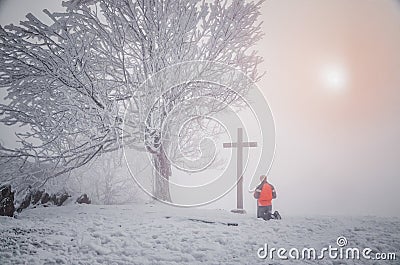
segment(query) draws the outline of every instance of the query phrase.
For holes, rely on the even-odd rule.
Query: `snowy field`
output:
[[[400,226],[400,218],[354,217],[306,217],[284,216],[282,221],[272,220],[268,222],[254,218],[251,214],[239,215],[222,210],[189,209],[177,208],[156,204],[104,206],[94,205],[73,205],[58,207],[29,209],[21,213],[17,219],[0,216],[0,264],[136,264],[140,265],[153,264],[394,264],[400,264],[399,256],[400,240],[399,230]],[[340,236],[345,236],[348,243],[346,247],[371,248],[371,254],[395,252],[397,260],[384,261],[332,259],[327,256],[320,260],[282,260],[277,257],[262,259],[257,256],[258,249],[268,244],[269,248],[286,248],[289,252],[290,248],[314,248],[318,250],[328,246],[337,247],[336,239]],[[228,222],[238,223],[238,226],[227,226]]]

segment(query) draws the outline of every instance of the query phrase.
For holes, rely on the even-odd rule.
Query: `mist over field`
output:
[[[265,2],[262,6],[260,19],[264,21],[262,25],[264,36],[255,47],[264,59],[258,70],[266,73],[257,84],[271,108],[274,117],[276,130],[276,153],[268,178],[277,187],[278,195],[274,207],[289,215],[307,214],[320,215],[353,215],[400,216],[397,187],[400,183],[398,158],[400,154],[399,127],[398,118],[399,114],[400,56],[398,49],[400,42],[400,10],[398,1],[317,1],[309,0],[298,2],[282,0]],[[45,21],[50,20],[40,11],[45,8],[51,11],[62,10],[60,1],[41,1],[3,0],[0,4],[0,24],[18,23],[29,11]],[[219,170],[227,170],[235,182],[237,170],[233,167],[195,174],[191,174],[173,169],[172,180],[190,183],[202,182],[212,178],[212,174],[219,174]],[[236,192],[234,188],[228,195],[205,207],[231,209],[235,207]],[[6,145],[15,145],[16,139],[13,133],[16,128],[6,128],[2,125],[1,140]],[[245,192],[244,198],[245,210],[255,212],[255,202],[251,193]],[[244,172],[245,190],[254,188],[255,183],[249,183],[253,176],[248,171]],[[218,151],[222,157],[235,158],[235,150],[223,150],[220,145]],[[245,150],[249,163],[253,163],[252,156],[258,155],[256,150]],[[179,194],[171,194],[178,199]],[[1,95],[6,95],[2,88]]]

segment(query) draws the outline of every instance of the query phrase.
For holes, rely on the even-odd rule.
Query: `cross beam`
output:
[[[257,142],[243,142],[243,132],[242,128],[238,128],[237,131],[237,142],[235,143],[223,143],[223,147],[226,148],[237,148],[237,208],[238,212],[244,212],[243,207],[243,148],[248,147],[257,147]]]

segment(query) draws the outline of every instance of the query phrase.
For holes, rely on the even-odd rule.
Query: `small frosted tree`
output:
[[[242,71],[254,80],[258,80],[257,65],[262,61],[252,47],[262,37],[258,16],[262,2],[247,2],[240,0],[207,2],[200,0],[100,0],[96,1],[65,1],[66,12],[52,13],[44,10],[54,23],[47,25],[31,14],[18,26],[10,25],[0,28],[0,86],[7,90],[6,103],[0,105],[2,124],[23,126],[23,132],[18,133],[19,142],[17,147],[1,147],[1,161],[19,160],[18,174],[29,174],[24,168],[24,164],[34,162],[45,167],[41,185],[52,177],[58,176],[85,165],[96,156],[126,146],[151,153],[156,174],[155,197],[165,201],[171,201],[168,184],[171,173],[171,162],[166,154],[174,149],[164,139],[173,139],[172,134],[180,123],[194,113],[193,109],[201,109],[201,113],[214,113],[220,111],[228,104],[236,102],[239,95],[246,95],[246,86],[234,92],[216,84],[192,82],[178,83],[161,94],[159,87],[143,84],[157,73],[171,66],[190,61],[213,62],[234,67]],[[195,129],[186,128],[184,137],[186,141],[185,147],[190,149],[197,134]],[[223,74],[225,68],[211,69],[204,63],[201,71],[212,71],[216,74]],[[169,125],[165,127],[165,122],[178,105],[180,110]],[[208,98],[216,99],[222,104],[209,104]],[[129,120],[124,116],[129,108]],[[170,83],[176,77],[169,75]],[[193,101],[194,97],[203,99]]]
[[[86,193],[92,201],[93,203],[97,203],[109,205],[114,204],[122,204],[138,200],[139,198],[137,193],[138,189],[132,176],[130,176],[123,159],[122,152],[120,151],[109,152],[99,157],[97,157],[85,166],[82,167],[71,172],[70,177],[65,179],[65,186],[68,187],[68,192],[72,194],[79,194]],[[149,165],[144,165],[144,167],[139,167],[139,164],[138,167],[132,170],[141,171],[149,167]]]

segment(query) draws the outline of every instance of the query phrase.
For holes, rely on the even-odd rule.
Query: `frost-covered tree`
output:
[[[196,81],[181,83],[164,90],[162,82],[146,82],[162,70],[177,64],[190,61],[212,62],[237,68],[255,80],[259,78],[256,67],[262,60],[252,48],[262,35],[258,19],[260,7],[263,1],[249,2],[242,0],[209,1],[195,0],[105,0],[81,1],[65,1],[66,12],[52,13],[44,10],[54,23],[46,24],[31,14],[19,26],[11,25],[0,28],[0,87],[7,90],[6,102],[0,105],[2,124],[22,126],[18,134],[18,146],[10,147],[1,146],[2,164],[10,160],[19,161],[15,174],[30,175],[24,168],[25,164],[45,165],[42,183],[86,164],[96,156],[126,146],[151,153],[156,175],[155,196],[160,200],[170,201],[168,182],[171,175],[171,163],[167,153],[174,153],[174,148],[167,139],[174,139],[173,134],[181,122],[197,113],[214,113],[222,110],[226,105],[237,101],[238,96],[246,94],[246,86],[234,92],[216,84]],[[186,148],[190,148],[199,133],[189,125],[183,130]],[[221,76],[225,70],[224,66],[213,70],[204,63],[200,72],[210,71]],[[168,75],[169,83],[179,79],[179,74]],[[211,98],[222,104],[209,104]],[[165,127],[166,119],[172,121]],[[124,116],[129,109],[128,117]]]

